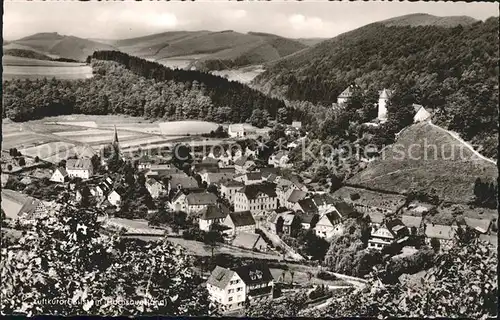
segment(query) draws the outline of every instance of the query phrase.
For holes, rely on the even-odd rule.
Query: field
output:
[[[369,164],[367,168],[350,179],[347,183],[369,188],[376,186],[377,189],[404,194],[413,189],[427,191],[434,188],[441,199],[456,203],[467,203],[473,196],[474,181],[479,177],[484,180],[495,179],[499,175],[495,164],[479,157],[464,144],[445,131],[427,123],[412,125],[400,134],[395,144],[387,148],[383,153],[382,157]]]
[[[2,145],[3,150],[15,147],[27,156],[38,156],[43,160],[56,163],[74,154],[74,146],[90,145],[96,151],[113,141],[115,125],[116,127],[121,149],[125,152],[165,147],[172,147],[177,141],[192,142],[197,146],[222,142],[222,139],[208,139],[207,143],[198,136],[188,137],[186,133],[197,134],[204,133],[216,129],[218,125],[214,123],[199,121],[154,122],[140,118],[117,115],[94,116],[90,115],[72,115],[66,116],[48,117],[44,119],[19,123],[15,123],[9,120],[5,120],[2,125],[3,138]],[[161,134],[162,128],[166,135]]]
[[[55,61],[39,60],[19,57],[7,56],[2,57],[3,72],[2,76],[3,80],[9,80],[19,78],[27,78],[31,79],[42,78],[50,78],[55,77],[61,79],[86,79],[92,77],[92,68],[84,64],[80,63],[59,62]]]
[[[212,71],[211,73],[218,76],[224,77],[231,81],[234,81],[246,84],[250,82],[261,73],[265,71],[260,64],[255,66],[247,67],[238,69],[228,70],[216,71]]]

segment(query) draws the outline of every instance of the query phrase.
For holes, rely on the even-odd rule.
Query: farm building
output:
[[[66,170],[69,177],[72,178],[78,177],[84,179],[88,179],[93,176],[93,167],[90,159],[84,158],[82,159],[68,159],[66,162]]]
[[[56,169],[55,170],[50,179],[50,181],[61,183],[64,183],[68,178],[68,174],[65,168],[60,167]]]
[[[224,225],[230,228],[229,230],[225,231],[234,235],[240,232],[254,232],[256,227],[255,221],[250,211],[241,211],[229,213],[223,222],[223,226]]]
[[[35,218],[37,215],[42,214],[47,212],[47,208],[43,202],[35,198],[26,195],[16,191],[6,189],[2,189],[1,193],[2,199],[1,204],[1,208],[7,217],[13,220],[18,218],[31,219]]]
[[[227,215],[227,212],[224,212],[220,206],[216,205],[209,205],[201,210],[198,221],[200,230],[206,231],[210,231],[213,224],[218,224],[223,222]]]
[[[232,246],[248,249],[250,250],[267,251],[268,246],[265,240],[258,234],[245,232],[237,233],[231,243]]]

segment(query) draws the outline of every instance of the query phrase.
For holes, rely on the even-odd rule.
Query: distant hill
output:
[[[498,175],[496,164],[483,159],[470,150],[468,146],[443,129],[428,123],[419,123],[406,128],[399,136],[394,145],[388,147],[380,158],[370,163],[368,167],[348,180],[347,184],[407,195],[410,190],[422,190],[428,193],[433,187],[440,199],[456,203],[467,203],[474,197],[474,183],[478,177],[483,181],[494,181]]]
[[[42,54],[81,61],[83,61],[95,51],[102,50],[112,50],[115,48],[111,45],[72,36],[67,36],[56,33],[39,33],[10,42],[4,49],[23,49],[32,50]]]
[[[251,32],[246,34],[235,32],[231,30],[217,32],[205,31],[196,31],[192,32],[182,31],[168,32],[136,38],[120,40],[111,43],[120,50],[137,56],[155,60],[159,60],[171,58],[184,58],[193,61],[192,67],[202,70],[221,70],[255,64],[260,64],[278,59],[308,47],[298,41],[271,34]]]
[[[468,16],[448,16],[442,17],[430,15],[430,14],[417,13],[396,17],[381,21],[379,22],[387,26],[409,26],[413,27],[420,26],[435,26],[451,28],[449,27],[455,27],[459,25],[465,26],[473,24],[480,21]]]
[[[52,60],[52,58],[48,56],[32,50],[24,49],[7,49],[3,50],[3,55],[6,56],[10,56],[26,58],[41,60]]]

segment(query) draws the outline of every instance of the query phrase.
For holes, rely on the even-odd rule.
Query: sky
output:
[[[219,1],[173,2],[154,1],[140,2],[80,2],[76,1],[34,2],[4,0],[3,35],[5,40],[14,40],[39,32],[57,32],[64,35],[71,35],[84,38],[117,39],[129,38],[167,31],[183,30],[187,31],[202,30],[219,31],[223,30],[265,32],[292,38],[329,38],[367,24],[397,16],[413,13],[426,13],[439,16],[452,16],[467,15],[480,20],[499,15],[499,5],[494,3],[436,2],[345,2],[309,1],[237,2]]]

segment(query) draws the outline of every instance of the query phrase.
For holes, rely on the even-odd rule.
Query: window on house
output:
[[[229,289],[228,292],[230,294],[234,292],[234,289]]]
[[[229,297],[228,300],[230,303],[233,299],[233,297]]]
[[[242,287],[238,287],[237,290],[237,292],[240,292],[243,288]]]

